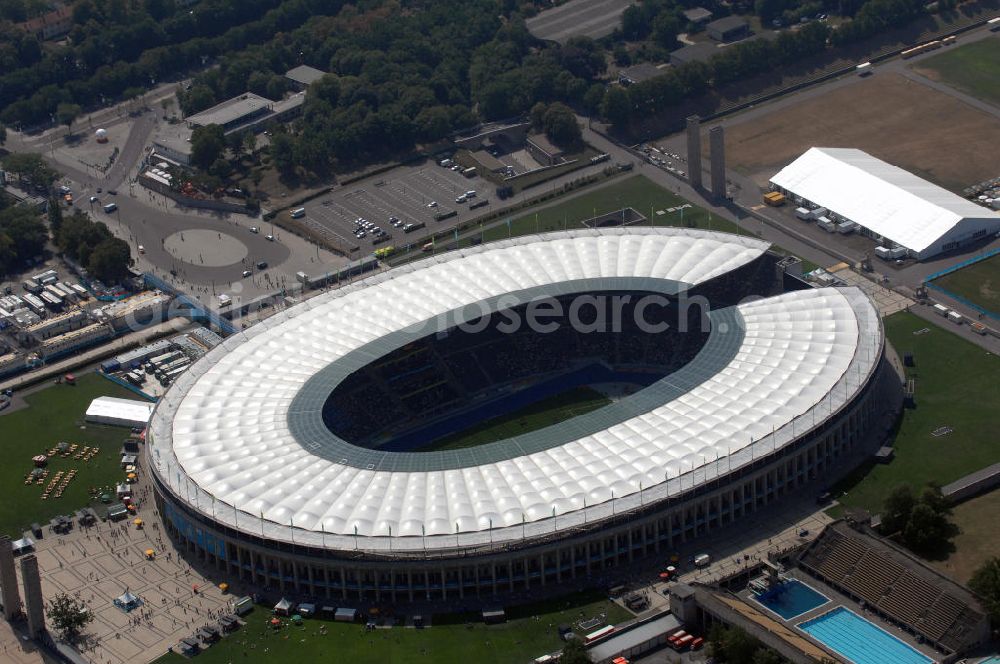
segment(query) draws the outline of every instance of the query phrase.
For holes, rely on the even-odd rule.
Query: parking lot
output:
[[[468,178],[457,172],[427,160],[417,166],[404,166],[342,187],[305,205],[305,215],[297,220],[333,243],[354,253],[368,253],[381,246],[401,246],[414,243],[431,233],[487,212],[495,201],[495,187],[480,176]],[[369,221],[367,229],[358,228],[357,219]],[[464,201],[464,193],[475,190],[475,197]],[[358,230],[364,230],[364,237],[358,237]],[[394,226],[390,221],[392,217],[398,220]],[[410,232],[402,230],[412,224]],[[460,196],[464,202],[455,202]]]

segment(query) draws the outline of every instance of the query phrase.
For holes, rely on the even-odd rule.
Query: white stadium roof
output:
[[[366,550],[445,548],[542,535],[594,521],[698,485],[776,449],[801,436],[850,401],[874,369],[881,351],[881,329],[876,310],[858,289],[805,290],[738,305],[731,315],[742,331],[715,324],[711,334],[739,341],[728,363],[676,397],[597,432],[540,451],[455,468],[399,471],[329,459],[295,439],[289,423],[303,414],[289,409],[307,381],[356,349],[405,330],[396,347],[430,333],[422,324],[467,305],[476,305],[505,294],[588,279],[592,285],[619,283],[614,279],[667,280],[696,285],[756,260],[769,245],[756,239],[687,229],[618,228],[523,237],[453,252],[410,264],[313,298],[231,337],[182,375],[157,406],[147,439],[151,461],[165,485],[204,514],[246,531],[297,543],[355,548],[359,535]]]
[[[1000,215],[984,208],[896,166],[885,162],[857,149],[813,147],[774,176],[770,181],[781,188],[851,220],[919,254],[925,252],[967,219],[993,219],[1000,226]]]

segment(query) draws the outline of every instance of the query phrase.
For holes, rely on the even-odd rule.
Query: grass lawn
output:
[[[711,217],[707,211],[694,206],[688,207],[682,211],[666,212],[668,208],[676,208],[686,204],[686,200],[661,187],[642,175],[616,180],[611,184],[590,190],[586,193],[545,208],[534,214],[525,215],[512,220],[509,230],[505,223],[484,231],[484,241],[492,241],[518,235],[581,227],[581,222],[599,215],[629,207],[648,217],[652,214],[653,226],[688,226],[736,233],[739,227],[727,220],[717,217]],[[664,211],[663,215],[657,215],[656,211]]]
[[[33,522],[44,524],[54,516],[71,512],[89,505],[89,487],[108,485],[122,478],[119,452],[129,430],[123,428],[88,424],[84,422],[84,414],[91,401],[100,395],[136,399],[136,395],[96,374],[90,373],[78,377],[76,386],[61,384],[48,387],[26,397],[28,407],[0,415],[0,446],[5,460],[0,466],[0,482],[5,489],[0,505],[0,533],[18,537]],[[55,456],[48,464],[49,476],[43,485],[24,485],[24,478],[33,468],[31,457],[46,451],[61,441],[100,448],[100,453],[88,462]],[[44,489],[57,471],[75,469],[79,471],[59,499],[51,495],[44,502],[41,498]]]
[[[1000,253],[987,259],[977,262],[934,280],[934,284],[964,298],[985,309],[994,312],[1000,312]]]
[[[471,447],[509,438],[543,428],[589,412],[608,404],[610,400],[604,395],[588,387],[581,387],[542,400],[506,415],[487,420],[466,430],[444,437],[428,446],[422,447],[421,451],[456,449]]]
[[[914,67],[921,73],[937,80],[941,80],[964,92],[989,102],[1000,105],[1000,86],[996,85],[1000,77],[1000,39],[989,37],[979,41],[947,50],[940,54],[924,60]]]
[[[963,584],[967,583],[975,571],[990,557],[1000,556],[1000,540],[997,536],[997,523],[1000,523],[1000,490],[995,490],[954,507],[952,522],[960,529],[960,533],[953,539],[955,550],[946,560],[932,563],[936,568]]]
[[[915,379],[916,409],[905,410],[895,442],[896,454],[892,463],[863,469],[845,480],[836,490],[848,492],[839,499],[842,505],[878,511],[889,490],[904,482],[919,487],[931,481],[944,485],[974,471],[1000,461],[1000,441],[995,434],[997,413],[1000,408],[1000,392],[997,388],[997,378],[1000,374],[1000,358],[935,325],[906,312],[900,312],[884,320],[888,337],[901,356],[907,352],[914,353],[915,366],[908,369],[908,377]],[[943,426],[952,427],[954,432],[935,438],[931,432]]]
[[[597,593],[582,593],[541,604],[507,610],[508,623],[486,626],[474,615],[469,628],[462,616],[433,616],[430,627],[421,630],[397,627],[365,633],[362,626],[308,618],[301,627],[285,626],[275,632],[264,625],[272,614],[260,605],[246,617],[247,625],[198,656],[196,661],[206,664],[294,662],[350,662],[354,664],[392,664],[462,662],[481,664],[521,664],[560,647],[556,627],[563,623],[569,624],[604,613],[610,623],[618,623],[632,616]],[[179,664],[188,660],[179,655],[169,654],[156,660],[156,664]],[[326,635],[319,634],[320,624],[326,627]]]

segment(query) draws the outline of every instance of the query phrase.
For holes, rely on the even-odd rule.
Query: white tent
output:
[[[117,426],[136,427],[146,427],[153,412],[154,404],[149,402],[103,396],[97,398],[92,401],[86,412],[86,421]]]
[[[13,542],[12,543],[12,548],[15,555],[18,555],[30,551],[35,544],[34,540],[28,537],[24,537]]]
[[[130,612],[132,610],[139,607],[143,604],[142,600],[137,596],[128,591],[127,591],[114,600],[114,605],[126,612]]]
[[[859,224],[872,235],[880,236],[908,249],[912,255],[922,259],[956,248],[962,244],[1000,231],[1000,214],[980,206],[896,166],[885,162],[857,149],[813,147],[770,179],[772,185],[785,193],[829,210],[833,214]]]
[[[274,606],[274,613],[278,615],[282,615],[286,616],[290,615],[295,606],[292,602],[285,598],[283,598]]]

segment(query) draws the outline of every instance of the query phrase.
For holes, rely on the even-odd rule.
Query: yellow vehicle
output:
[[[768,205],[776,207],[783,205],[785,202],[785,196],[779,192],[767,192],[763,196],[763,201]]]

